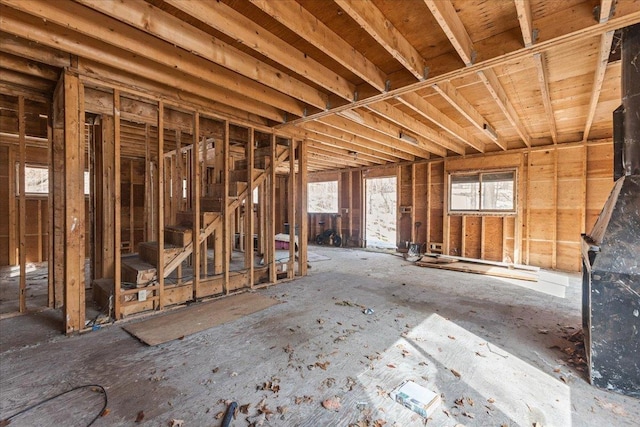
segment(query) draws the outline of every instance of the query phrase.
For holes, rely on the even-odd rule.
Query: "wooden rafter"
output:
[[[387,120],[396,124],[402,128],[406,129],[412,133],[432,141],[446,149],[454,152],[458,154],[465,154],[465,149],[464,145],[452,139],[438,131],[428,126],[385,101],[368,105],[367,108]]]
[[[250,92],[254,95],[253,99],[262,103],[268,103],[270,112],[264,110],[265,116],[277,121],[283,121],[283,115],[272,105],[280,104],[281,100],[288,105],[287,109],[296,109],[301,116],[304,111],[304,105],[274,90],[265,87],[261,85],[255,86],[256,82],[224,71],[219,74],[211,69],[217,67],[212,63],[209,69],[213,80],[217,76],[219,84],[226,86],[222,81],[228,81],[229,87],[219,90],[215,85],[203,84],[202,80],[196,79],[170,67],[162,67],[150,60],[142,58],[132,53],[124,53],[116,48],[87,37],[82,37],[60,27],[55,26],[51,22],[39,20],[31,16],[22,15],[10,9],[2,8],[0,15],[0,24],[4,30],[20,37],[40,43],[50,47],[56,47],[88,59],[123,71],[129,74],[134,73],[144,77],[190,93],[230,102],[239,108],[244,108],[234,101],[239,99],[237,95],[230,96],[232,87],[234,93],[242,93],[243,88],[246,94],[248,88],[253,87],[258,90]],[[218,92],[221,97],[217,98],[203,94],[207,92]],[[251,107],[250,111],[262,114]]]
[[[369,147],[359,145],[310,130],[299,128],[299,135],[310,141],[338,149],[343,149],[349,151],[356,152],[360,156],[364,155],[364,158],[377,163],[382,163],[398,161],[399,157],[376,150]]]
[[[458,91],[449,81],[444,81],[432,86],[435,91],[443,97],[443,98],[472,124],[497,145],[504,150],[506,150],[506,144],[502,141],[500,139],[496,133],[488,130],[489,123],[487,121]]]
[[[338,5],[366,31],[388,52],[397,60],[419,80],[423,80],[426,74],[427,64],[420,54],[398,30],[382,13],[372,2],[341,0],[335,0]]]
[[[169,66],[175,67],[197,77],[206,78],[210,73],[212,62],[248,78],[320,109],[326,108],[328,101],[327,95],[293,78],[239,50],[176,18],[163,11],[140,0],[122,3],[117,3],[100,1],[94,2],[86,1],[86,5],[115,19],[111,20],[82,5],[64,2],[23,2],[19,0],[5,0],[10,6],[67,27],[87,36],[103,40],[117,47],[146,57]],[[180,47],[199,55],[191,55],[186,58],[174,46]],[[140,31],[145,31],[156,37],[152,37]],[[98,27],[94,24],[98,21],[102,22]],[[131,26],[123,25],[123,21]],[[164,40],[168,45],[157,39]]]
[[[261,27],[253,21],[221,2],[187,2],[179,0],[165,0],[166,3],[200,20],[208,25],[240,42],[263,55],[285,66],[297,74],[304,77],[346,100],[352,101],[357,87],[347,80],[307,55]],[[105,3],[101,0],[90,0],[94,3]]]
[[[543,103],[553,142],[555,145],[557,142],[557,132],[556,123],[550,96],[550,92],[548,84],[547,70],[545,62],[545,57],[543,53],[535,53],[533,57],[536,68]]]
[[[474,135],[470,135],[467,131],[458,124],[428,102],[420,96],[415,93],[410,93],[397,98],[401,102],[406,106],[421,116],[431,121],[442,129],[472,148],[479,152],[485,152],[484,142],[478,140]]]
[[[527,147],[531,146],[530,138],[526,130],[513,106],[509,100],[503,87],[494,71],[491,69],[485,69],[487,70],[477,72],[477,74],[489,92],[491,96],[497,104],[503,113],[515,129]]]
[[[599,16],[599,23],[605,23],[608,21],[612,14],[614,5],[616,1],[617,0],[601,0],[599,8],[600,13]]]
[[[337,129],[356,134],[371,141],[393,147],[398,151],[420,158],[429,158],[429,151],[417,145],[400,139],[399,134],[394,136],[390,136],[380,131],[367,126],[336,115],[336,116],[322,118],[322,122]]]
[[[385,91],[386,87],[387,76],[375,65],[299,4],[293,0],[280,0],[276,1],[264,0],[249,0],[257,7],[314,45],[376,89],[381,92]]]
[[[315,132],[320,135],[326,136],[352,144],[354,146],[365,148],[401,159],[411,161],[415,159],[415,156],[399,149],[392,145],[387,145],[378,141],[373,141],[363,136],[358,132],[356,135],[355,130],[350,132],[338,127],[332,126],[322,122],[315,121],[313,122],[308,122],[303,125],[305,129]]]
[[[355,122],[375,131],[382,133],[397,140],[403,128],[382,119],[378,116],[365,111],[358,112],[360,120],[355,120]],[[446,156],[446,149],[440,145],[425,138],[420,135],[416,135],[417,144],[416,145],[422,149],[442,157]],[[347,116],[342,116],[348,119],[354,121],[354,119]],[[406,141],[398,141],[399,143],[406,144]]]
[[[442,29],[445,33],[463,61],[467,66],[472,65],[475,61],[476,54],[471,40],[468,33],[455,10],[450,0],[424,0],[426,4]]]
[[[609,31],[601,36],[599,50],[594,78],[594,82],[592,88],[589,106],[583,137],[583,142],[587,141],[593,121],[606,71],[614,33],[613,31]]]
[[[516,8],[525,47],[530,47],[534,42],[531,7],[530,0],[514,0]]]

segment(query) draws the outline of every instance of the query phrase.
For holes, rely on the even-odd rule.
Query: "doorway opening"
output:
[[[397,177],[370,178],[365,179],[366,204],[365,209],[366,237],[366,247],[371,248],[392,249],[396,247],[397,213]]]

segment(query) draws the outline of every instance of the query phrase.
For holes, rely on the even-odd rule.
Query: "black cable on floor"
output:
[[[71,389],[48,398],[42,401],[28,407],[4,419],[0,420],[0,425],[5,426],[9,425],[12,419],[16,417],[32,410],[37,407],[62,396],[77,390],[87,388],[96,388],[100,389],[104,397],[104,404],[102,408],[99,412],[91,421],[87,426],[88,427],[92,425],[104,412],[107,407],[108,401],[107,395],[106,391],[103,386],[96,384],[89,384],[75,387]]]

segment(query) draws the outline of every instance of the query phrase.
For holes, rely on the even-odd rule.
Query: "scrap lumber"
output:
[[[472,273],[507,278],[524,280],[538,282],[538,272],[512,269],[506,267],[478,264],[468,262],[458,261],[451,262],[449,263],[433,262],[424,259],[415,263],[415,264],[421,267],[426,267]]]

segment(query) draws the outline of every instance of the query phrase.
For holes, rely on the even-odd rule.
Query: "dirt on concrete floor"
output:
[[[408,378],[441,395],[442,401],[426,423],[431,426],[635,426],[640,418],[640,400],[591,387],[586,381],[580,361],[580,345],[575,339],[581,325],[579,276],[548,273],[559,280],[554,284],[521,283],[511,280],[417,267],[396,256],[358,250],[312,247],[313,251],[331,259],[313,263],[308,277],[256,291],[281,303],[234,321],[154,347],[144,345],[124,331],[120,322],[80,336],[65,337],[58,333],[59,313],[50,309],[0,321],[0,420],[53,395],[80,385],[97,384],[106,388],[108,399],[106,415],[97,419],[94,426],[166,426],[184,421],[183,426],[219,426],[228,401],[236,401],[241,408],[231,426],[424,426],[425,420],[387,396],[392,389]],[[86,425],[103,407],[103,394],[89,387],[75,391],[13,419],[12,425]]]

